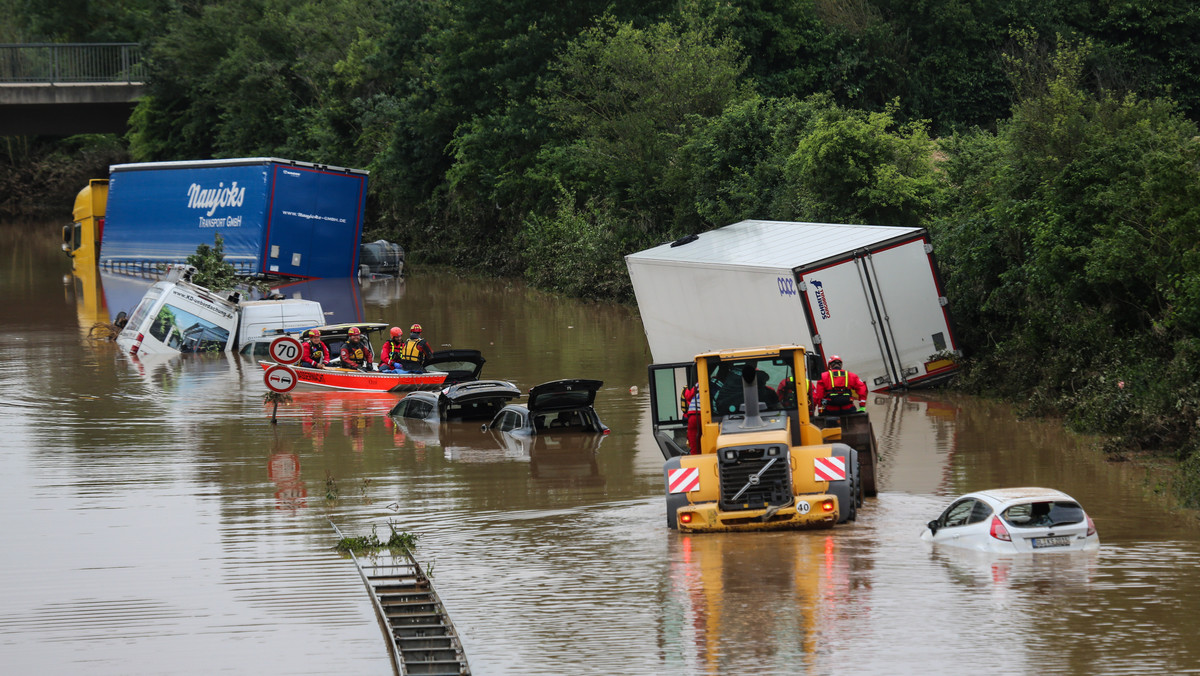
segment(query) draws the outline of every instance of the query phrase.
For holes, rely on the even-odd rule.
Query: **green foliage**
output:
[[[373,526],[370,535],[366,536],[341,538],[335,546],[335,550],[342,552],[352,552],[356,554],[370,553],[385,549],[411,552],[415,550],[416,543],[419,537],[417,534],[397,530],[389,523],[390,535],[387,541],[382,541],[378,538],[377,529]]]
[[[11,0],[10,4],[20,8],[20,17],[24,19],[31,37],[30,42],[140,42],[157,33],[160,21],[174,4],[171,0],[54,0]],[[4,15],[9,18],[15,14],[6,11]]]
[[[64,212],[69,216],[76,194],[87,185],[89,179],[107,177],[109,165],[128,161],[128,153],[120,138],[106,134],[86,134],[56,140],[38,137],[0,137],[0,216],[55,214],[58,219]]]
[[[680,220],[688,218],[692,209],[700,222],[685,230],[709,229],[749,218],[789,219],[793,214],[792,198],[786,186],[784,171],[788,159],[796,150],[797,141],[822,111],[833,104],[828,96],[814,96],[803,101],[755,97],[729,104],[718,116],[706,118],[691,134],[681,149],[679,160],[671,169],[672,180],[684,185],[685,193],[692,196],[691,204],[679,205]]]
[[[187,258],[187,264],[197,268],[191,280],[195,284],[217,292],[233,289],[239,282],[235,267],[224,260],[223,239],[219,233],[214,233],[214,245],[201,244],[197,246],[196,252]]]
[[[931,210],[939,187],[939,180],[932,163],[933,144],[922,123],[896,124],[893,119],[894,106],[874,114],[828,107],[806,130],[784,169],[787,186],[795,200],[794,213],[804,220],[907,226],[918,225]]]
[[[522,251],[526,266],[526,277],[537,286],[579,297],[609,300],[632,297],[632,291],[624,261],[624,252],[638,250],[637,242],[623,242],[620,233],[631,231],[608,206],[590,199],[582,209],[575,208],[575,197],[560,186],[557,212],[551,217],[532,216],[525,224],[521,235]]]
[[[1183,457],[1200,447],[1196,421],[1200,412],[1200,389],[1193,376],[1200,371],[1200,347],[1194,337],[1200,329],[1195,279],[1200,278],[1200,212],[1196,208],[1200,178],[1199,130],[1170,101],[1083,91],[1081,84],[1091,45],[1063,46],[1040,62],[1014,61],[1024,95],[997,133],[979,132],[956,137],[943,146],[952,156],[944,165],[953,194],[946,213],[933,224],[943,272],[968,349],[979,356],[973,367],[975,382],[1006,396],[1022,398],[1028,413],[1062,415],[1080,429],[1116,434],[1124,446],[1173,449]]]

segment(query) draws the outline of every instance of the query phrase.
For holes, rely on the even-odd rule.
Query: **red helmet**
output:
[[[829,360],[829,364],[831,365],[835,363],[840,364],[842,363],[842,359],[837,355],[832,355]]]
[[[390,334],[392,338],[400,337],[403,333],[401,327],[392,327],[390,330]]]
[[[361,330],[357,327],[351,327],[348,331],[348,336],[361,335]]]
[[[422,327],[418,324],[413,324],[410,328],[410,332],[415,333],[421,333],[422,331]]]
[[[321,332],[317,329],[312,329],[308,331],[308,338],[321,337]]]

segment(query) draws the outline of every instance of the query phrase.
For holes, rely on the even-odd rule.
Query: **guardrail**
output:
[[[0,83],[144,83],[145,71],[140,44],[135,43],[28,43],[24,44],[0,44]]]

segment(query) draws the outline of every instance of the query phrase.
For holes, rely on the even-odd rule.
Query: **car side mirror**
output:
[[[935,534],[939,528],[939,523],[936,519],[928,522],[927,526],[931,533],[931,535]]]

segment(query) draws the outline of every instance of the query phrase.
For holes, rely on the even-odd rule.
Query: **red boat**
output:
[[[377,371],[364,372],[353,369],[330,367],[318,369],[292,365],[300,384],[344,390],[386,392],[405,392],[421,390],[433,390],[441,387],[447,376],[446,372],[414,373],[381,373]],[[271,361],[259,361],[260,366],[265,370],[277,364]]]

